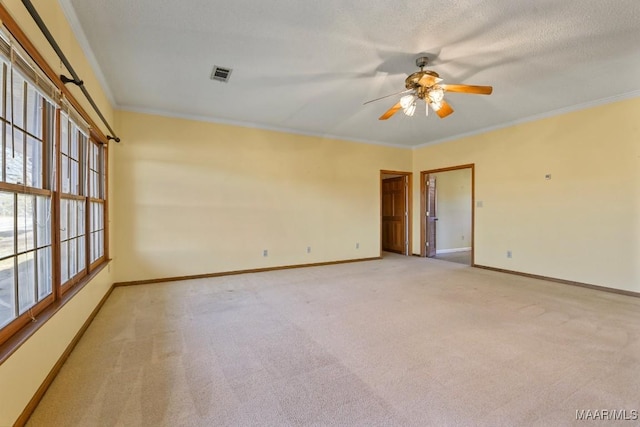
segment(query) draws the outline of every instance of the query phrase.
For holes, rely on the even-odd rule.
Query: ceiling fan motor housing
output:
[[[429,75],[438,78],[439,74],[433,71],[427,70],[423,71],[416,72],[408,76],[405,80],[405,87],[408,89],[417,89],[423,87],[423,86],[419,84],[420,80],[426,75]]]
[[[428,57],[418,57],[416,60],[416,65],[420,68],[422,69],[423,68],[427,65],[428,61]]]

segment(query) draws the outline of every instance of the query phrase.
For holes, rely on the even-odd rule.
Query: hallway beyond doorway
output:
[[[458,263],[460,264],[471,265],[471,250],[465,250],[467,251],[462,251],[437,254],[434,258],[440,260],[450,262]]]

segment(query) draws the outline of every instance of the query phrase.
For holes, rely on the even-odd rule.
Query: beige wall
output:
[[[0,365],[0,426],[11,426],[22,412],[36,391],[73,338],[113,283],[113,265],[102,271],[66,305],[59,311],[7,360]],[[113,120],[113,111],[73,35],[57,2],[49,0],[34,0],[33,3],[78,74],[84,81],[90,93],[108,120]],[[60,65],[59,60],[19,0],[3,0],[2,4],[13,16],[32,42],[53,68],[57,72],[68,74]],[[90,112],[90,107],[79,90],[73,89],[86,110]],[[110,188],[110,198],[112,199],[113,187]],[[113,160],[109,166],[112,171]],[[115,224],[111,221],[112,231]]]
[[[420,171],[475,162],[475,197],[483,206],[475,209],[475,262],[481,265],[640,292],[640,129],[637,118],[640,114],[640,98],[636,98],[523,124],[449,142],[420,148],[414,151],[414,177]],[[414,216],[414,230],[419,231],[418,217]],[[506,258],[507,249],[512,251],[513,259]],[[418,234],[414,232],[414,241],[419,243]],[[552,174],[550,181],[545,179],[546,174]]]
[[[115,148],[116,164],[116,220],[119,226],[116,232],[117,258],[117,282],[192,275],[226,271],[380,256],[380,169],[411,171],[411,150],[343,141],[128,112],[118,112],[118,128],[125,142]]]
[[[436,173],[436,191],[437,209],[436,213],[438,220],[436,224],[436,247],[438,252],[467,248],[471,248],[471,197],[471,168]]]

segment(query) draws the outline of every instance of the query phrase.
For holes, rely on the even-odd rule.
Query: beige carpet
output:
[[[498,273],[435,260],[387,255],[384,260],[151,285],[117,288],[77,346],[32,417],[30,426],[124,426],[435,425],[616,425],[610,422],[576,422],[576,410],[626,410],[627,418],[640,408],[640,299]],[[638,421],[625,421],[619,425],[638,425]]]

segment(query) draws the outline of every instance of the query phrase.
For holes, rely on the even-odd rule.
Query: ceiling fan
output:
[[[413,116],[416,110],[418,99],[425,101],[426,105],[426,115],[429,111],[429,105],[441,119],[453,113],[453,109],[444,99],[444,92],[452,92],[488,95],[492,93],[492,86],[481,86],[457,84],[439,84],[443,81],[436,72],[424,69],[428,62],[428,57],[420,57],[416,59],[416,64],[421,70],[408,76],[405,80],[405,84],[406,90],[369,101],[363,103],[366,104],[380,100],[389,97],[404,94],[399,101],[382,115],[378,120],[386,120],[395,114],[398,110],[403,109],[404,113],[409,116]]]

